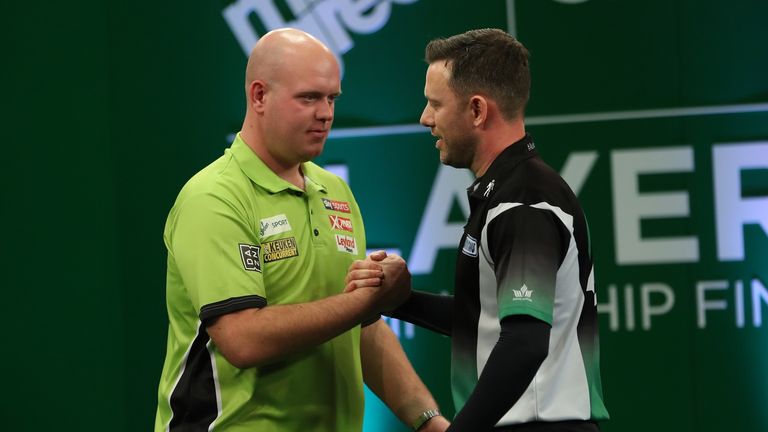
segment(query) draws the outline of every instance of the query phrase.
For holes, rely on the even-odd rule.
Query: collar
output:
[[[497,179],[502,179],[508,177],[508,172],[521,162],[532,157],[538,156],[535,144],[531,136],[527,132],[524,137],[505,148],[493,161],[486,172],[471,185],[467,190],[469,196],[477,199],[486,200],[492,195],[494,190],[498,185]]]
[[[301,193],[306,192],[280,177],[265,164],[242,139],[240,133],[238,132],[230,148],[233,156],[241,169],[251,181],[263,188],[271,193],[278,193],[286,190],[290,190]],[[326,187],[317,180],[319,167],[309,162],[301,163],[301,171],[304,175],[305,181],[305,188],[319,191],[326,192]]]

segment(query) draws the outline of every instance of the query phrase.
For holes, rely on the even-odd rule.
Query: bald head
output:
[[[296,176],[290,181],[298,185],[303,183],[298,167],[300,163],[310,160],[321,153],[333,120],[335,100],[341,93],[340,70],[339,65],[333,53],[317,39],[306,33],[295,29],[281,29],[266,33],[254,47],[248,61],[245,86],[247,105],[241,136],[261,159],[276,172],[287,169]]]
[[[266,82],[272,82],[279,81],[280,77],[284,76],[285,71],[297,68],[301,68],[308,64],[331,61],[338,67],[335,57],[331,51],[320,41],[308,33],[292,28],[272,30],[259,39],[250,54],[246,70],[246,88],[255,80],[262,80]]]

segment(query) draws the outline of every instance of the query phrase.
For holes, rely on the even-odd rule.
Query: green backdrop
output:
[[[85,430],[150,431],[166,336],[162,226],[176,194],[187,178],[222,153],[243,119],[244,42],[278,25],[299,25],[327,41],[344,64],[343,97],[338,101],[334,133],[319,161],[346,175],[363,209],[371,247],[396,248],[409,260],[416,288],[451,293],[455,247],[466,209],[463,189],[471,178],[469,172],[440,167],[432,137],[417,124],[423,105],[423,47],[429,39],[479,27],[501,27],[517,35],[532,52],[533,90],[526,123],[545,159],[571,183],[585,207],[592,228],[600,310],[604,392],[612,420],[604,425],[604,431],[768,431],[768,177],[768,3],[760,1],[626,0],[531,0],[472,2],[428,0],[252,0],[200,2],[10,2],[2,6],[3,59],[2,80],[2,268],[6,336],[0,364],[5,371],[2,402],[3,431]],[[448,339],[392,320],[410,358],[447,413],[453,413],[448,381]],[[369,396],[365,431],[407,431]]]

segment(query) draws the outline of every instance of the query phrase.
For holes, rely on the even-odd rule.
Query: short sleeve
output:
[[[188,198],[172,210],[172,225],[168,233],[168,249],[174,260],[180,277],[187,292],[202,321],[243,309],[266,306],[266,298],[261,266],[260,245],[254,230],[243,209],[221,197],[210,194],[200,194]]]
[[[558,269],[567,248],[563,243],[563,226],[552,212],[524,205],[508,208],[488,223],[487,239],[489,252],[493,262],[497,285],[497,292],[499,320],[511,315],[526,314],[552,325],[555,290]]]

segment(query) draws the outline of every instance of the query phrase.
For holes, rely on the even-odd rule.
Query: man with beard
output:
[[[427,71],[425,89],[426,104],[420,122],[432,131],[442,164],[471,169],[477,178],[467,191],[471,212],[458,248],[454,296],[442,296],[416,291],[391,315],[452,337],[452,391],[457,414],[448,430],[457,432],[510,431],[598,431],[597,421],[609,418],[603,402],[599,370],[598,328],[593,267],[586,219],[575,196],[563,179],[540,159],[533,138],[525,132],[524,113],[530,89],[529,54],[524,45],[499,29],[482,29],[430,42],[426,49]],[[353,264],[357,268],[376,269],[374,259]]]

